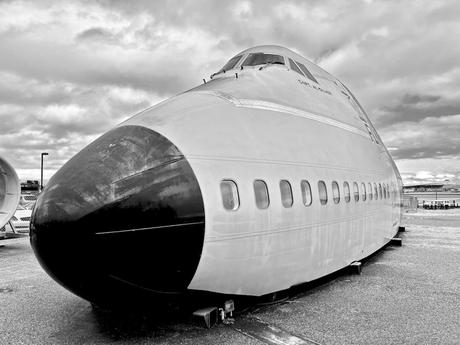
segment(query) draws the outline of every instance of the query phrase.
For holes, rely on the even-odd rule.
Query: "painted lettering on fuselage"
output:
[[[305,81],[298,79],[298,82],[303,85],[311,88],[321,92],[325,93],[329,95],[333,95],[332,94],[331,92],[320,87],[312,84],[306,81]]]

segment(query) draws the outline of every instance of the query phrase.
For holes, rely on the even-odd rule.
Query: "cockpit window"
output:
[[[230,70],[236,66],[236,65],[239,61],[241,59],[242,55],[238,55],[230,59],[218,73],[223,72]]]
[[[242,65],[243,66],[254,66],[264,64],[280,64],[284,65],[285,64],[283,56],[272,54],[256,53],[252,53],[246,58]]]
[[[297,63],[300,68],[304,73],[306,77],[315,82],[318,83],[317,79],[314,77],[306,67],[306,66],[301,63],[297,62]]]
[[[303,75],[301,71],[294,61],[293,60],[289,58],[289,61],[290,69],[302,75],[303,77]]]

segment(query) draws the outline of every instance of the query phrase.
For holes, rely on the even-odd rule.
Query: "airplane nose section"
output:
[[[47,272],[68,289],[81,296],[92,301],[115,296],[130,288],[159,292],[180,292],[185,290],[193,277],[200,258],[203,244],[205,219],[202,195],[196,178],[187,160],[175,145],[159,133],[141,126],[121,126],[107,133],[85,148],[67,163],[55,174],[39,197],[32,215],[31,228],[31,243],[38,259]]]

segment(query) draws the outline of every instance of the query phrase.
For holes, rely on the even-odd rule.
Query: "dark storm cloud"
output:
[[[387,108],[385,107],[381,109],[388,115],[379,117],[375,123],[377,127],[382,129],[395,123],[408,121],[417,122],[424,118],[429,117],[441,117],[450,114],[460,113],[460,102],[458,105],[454,104],[448,104],[424,108],[410,107],[400,105],[393,108]]]
[[[444,100],[442,96],[436,95],[405,94],[399,98],[394,100],[391,105],[383,105],[379,110],[385,116],[380,116],[375,123],[378,127],[383,128],[397,122],[405,122],[409,121],[418,122],[427,117],[440,117],[452,114],[460,113],[460,100]]]
[[[396,115],[406,114],[410,112],[418,111],[426,109],[431,110],[430,107],[437,106],[431,103],[435,103],[441,99],[441,96],[428,95],[408,94],[404,94],[400,99],[396,100],[395,105],[389,106],[383,106],[382,109],[388,113],[392,113]],[[405,117],[404,120],[408,120]]]
[[[405,94],[402,98],[401,102],[404,104],[409,105],[414,105],[422,103],[432,103],[438,101],[441,97],[442,96],[434,95],[427,95],[409,94]]]

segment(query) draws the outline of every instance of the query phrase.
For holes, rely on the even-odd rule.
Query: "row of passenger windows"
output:
[[[346,203],[350,203],[352,195],[355,202],[370,200],[387,199],[391,197],[395,198],[396,190],[393,184],[389,185],[384,183],[363,183],[353,182],[351,188],[349,183],[345,181],[340,188],[338,181],[333,181],[331,184],[332,200],[334,204],[339,204],[342,196]],[[220,186],[223,204],[224,208],[228,210],[237,210],[240,205],[239,193],[237,184],[232,180],[222,180]],[[257,179],[253,183],[256,206],[260,209],[265,209],[269,207],[270,203],[270,198],[267,185],[265,181]],[[280,180],[279,184],[280,194],[282,205],[286,208],[293,207],[294,201],[291,183],[287,180]],[[313,203],[312,190],[309,181],[302,179],[300,186],[302,197],[302,202],[304,206],[309,206]],[[322,206],[326,205],[329,199],[328,194],[328,188],[325,182],[321,180],[318,183],[318,198]]]

